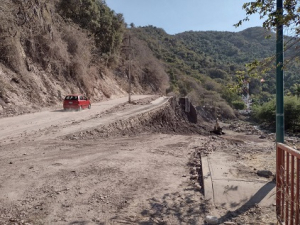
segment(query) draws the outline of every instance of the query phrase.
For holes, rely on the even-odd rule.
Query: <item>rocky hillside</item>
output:
[[[85,0],[78,4],[72,0],[61,1],[57,0],[24,0],[3,0],[0,5],[0,115],[2,116],[25,113],[38,110],[44,107],[53,107],[60,104],[65,95],[71,93],[85,93],[94,101],[117,97],[126,95],[128,90],[128,71],[129,65],[128,52],[122,50],[125,33],[125,26],[122,15],[113,13],[102,1]],[[167,84],[167,75],[162,71],[161,76],[165,76],[165,82],[157,81],[156,76],[152,79],[151,74],[156,71],[144,70],[145,64],[154,64],[157,71],[162,67],[147,48],[140,45],[138,54],[143,54],[144,61],[133,65],[133,71],[141,69],[142,73],[132,72],[133,93],[160,93]],[[102,17],[92,18],[88,17],[89,12],[99,12]],[[112,73],[109,68],[118,67],[118,73]],[[139,41],[133,38],[133,42]]]
[[[83,93],[95,101],[127,95],[129,88],[129,77],[131,77],[132,89],[132,94],[164,94],[188,97],[201,112],[207,112],[215,117],[226,118],[236,118],[236,109],[241,109],[245,106],[241,99],[241,95],[233,92],[229,89],[229,85],[234,85],[239,71],[246,71],[245,64],[257,59],[275,56],[275,43],[274,34],[266,31],[262,27],[251,28],[238,33],[230,32],[205,31],[198,32],[190,31],[175,35],[169,35],[162,29],[151,26],[127,28],[122,14],[117,14],[106,5],[104,0],[1,0],[0,6],[0,116],[20,114],[38,110],[45,107],[59,107],[64,96],[70,93]],[[263,76],[265,82],[260,84],[260,78],[251,80],[250,87],[250,94],[258,101],[268,101],[275,92],[274,66],[271,61],[269,71]],[[290,61],[286,68],[286,80],[287,92],[293,93],[292,86],[300,81],[298,73],[300,67],[298,62]],[[292,59],[296,50],[289,48],[288,54]]]

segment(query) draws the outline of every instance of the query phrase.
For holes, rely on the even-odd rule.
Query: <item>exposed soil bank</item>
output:
[[[134,104],[106,102],[101,105],[95,105],[90,111],[68,112],[57,111],[49,114],[46,118],[35,115],[32,121],[15,118],[19,125],[9,127],[9,123],[2,128],[11,130],[4,139],[0,139],[1,144],[0,175],[0,224],[150,224],[204,224],[204,217],[210,213],[211,208],[205,201],[202,193],[200,156],[215,151],[225,151],[241,163],[232,167],[247,179],[256,176],[255,169],[268,169],[273,171],[273,142],[267,139],[259,146],[255,144],[259,139],[257,134],[239,133],[225,127],[226,136],[209,136],[209,125],[200,124],[189,124],[184,114],[172,100],[163,99],[160,103],[147,103],[148,100],[138,101]],[[219,209],[220,213],[228,216],[228,220],[237,224],[245,224],[244,222],[259,222],[270,225],[274,220],[275,212],[273,208],[250,208],[247,212],[228,214],[228,209]],[[3,125],[8,121],[1,119]]]

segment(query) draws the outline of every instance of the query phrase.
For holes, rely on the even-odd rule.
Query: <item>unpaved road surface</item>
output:
[[[120,115],[110,113],[110,117],[104,119],[96,115],[103,115],[108,110],[127,102],[127,98],[122,98],[109,101],[92,104],[92,108],[89,110],[84,110],[79,112],[73,111],[64,111],[61,109],[50,111],[46,111],[29,114],[13,117],[3,118],[1,119],[0,142],[5,142],[3,143],[25,140],[29,141],[37,139],[49,139],[61,136],[81,130],[98,126],[118,119],[118,117],[123,118],[127,115],[133,115],[133,113],[140,112],[146,109],[154,107],[162,103],[166,99],[156,97],[158,100],[146,108],[145,105],[137,105],[129,110],[125,112],[120,113]],[[139,101],[146,98],[155,98],[155,96],[133,96],[133,101]]]
[[[0,144],[0,224],[78,224],[82,225],[93,224],[138,224],[142,225],[163,224],[204,224],[205,215],[209,215],[211,208],[204,200],[199,176],[201,165],[200,154],[209,154],[213,151],[224,151],[232,155],[233,159],[241,160],[241,166],[235,165],[235,169],[244,177],[256,176],[254,169],[262,169],[268,165],[273,170],[273,166],[266,161],[272,150],[272,141],[265,140],[267,144],[259,145],[259,149],[255,148],[256,136],[229,131],[229,136],[220,137],[199,135],[197,126],[190,130],[191,125],[184,126],[180,118],[176,117],[163,107],[168,100],[160,98],[150,104],[150,100],[136,100],[136,105],[126,105],[126,98],[92,105],[92,109],[79,112],[64,112],[60,110],[1,119]],[[235,224],[273,224],[275,213],[273,208],[254,208],[241,212],[228,213],[225,209],[217,209],[227,217],[223,220]],[[131,130],[137,124],[141,127],[128,135],[122,132]],[[161,114],[150,113],[156,110]],[[182,128],[179,136],[178,127]],[[151,123],[144,121],[150,119]]]
[[[202,197],[199,191],[195,193],[191,185],[188,166],[189,154],[193,149],[193,140],[184,136],[143,134],[133,137],[121,137],[95,138],[91,133],[89,138],[85,139],[80,134],[88,129],[92,129],[129,117],[135,117],[139,114],[150,111],[166,103],[166,98],[157,98],[153,102],[138,100],[146,96],[135,96],[136,105],[125,105],[126,98],[92,105],[92,109],[79,112],[48,111],[20,116],[1,119],[2,128],[0,132],[1,152],[0,166],[1,170],[0,179],[0,224],[136,224],[144,222],[150,224],[168,221],[172,224],[179,220],[187,224],[198,222],[202,211],[199,201]],[[80,135],[73,138],[73,133]]]

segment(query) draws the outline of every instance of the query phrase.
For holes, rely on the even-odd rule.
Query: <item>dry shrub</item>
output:
[[[201,102],[201,97],[198,96],[201,96],[197,90],[191,90],[193,91],[189,92],[187,96],[193,104],[193,105],[197,106],[201,106],[202,105]]]
[[[133,58],[136,68],[138,68],[138,71],[133,71],[133,73],[139,82],[142,86],[144,90],[149,90],[160,93],[165,93],[165,92],[169,85],[169,79],[168,75],[165,71],[165,69],[158,59],[156,59],[151,51],[145,42],[140,40],[133,36],[132,35],[132,39],[133,54],[132,58]]]
[[[27,55],[31,58],[33,62],[38,64],[41,65],[44,70],[48,69],[49,65],[53,64],[57,67],[61,66],[62,67],[64,65],[69,64],[70,60],[66,44],[62,41],[59,33],[58,32],[54,32],[53,39],[52,41],[51,39],[47,33],[42,33],[32,37],[29,37],[26,42],[26,51]]]
[[[40,12],[36,16],[32,16],[29,24],[29,22],[24,25],[22,34],[24,41],[26,56],[30,58],[30,61],[34,64],[40,65],[46,72],[53,74],[56,79],[63,81],[67,80],[73,84],[78,85],[81,90],[88,90],[91,85],[88,81],[89,78],[87,72],[91,59],[91,46],[93,46],[86,33],[77,26],[75,25],[66,25],[57,15],[49,13],[51,12],[50,8],[54,11],[54,6],[46,1],[40,1],[46,4],[39,4]],[[30,15],[34,12],[34,9],[29,8],[22,11],[23,14]],[[30,5],[35,5],[34,0],[29,0],[32,4]],[[56,20],[58,23],[54,24],[52,20]],[[21,5],[26,4],[21,2]]]
[[[180,79],[179,83],[180,82],[184,83],[184,85],[188,91],[189,92],[194,90],[199,94],[197,95],[202,95],[204,94],[206,90],[203,88],[202,83],[198,80],[195,79],[195,78],[187,76],[183,76],[178,79]]]
[[[50,37],[49,33],[51,28],[50,24],[52,19],[50,13],[45,13],[48,10],[46,1],[40,0],[41,1],[30,0],[24,1],[20,0],[10,1],[1,2],[1,9],[8,9],[0,13],[0,37],[1,41],[0,43],[1,57],[2,61],[12,70],[20,74],[26,73],[27,60],[27,56],[31,57],[30,52],[34,50],[33,56],[34,62],[40,63],[42,58],[46,58],[42,63],[44,69],[47,65],[47,55],[42,54],[44,48],[49,51],[49,47],[46,40],[42,39],[46,33]],[[48,15],[47,20],[43,17]],[[36,10],[38,6],[40,10]]]
[[[6,82],[4,82],[1,78],[0,76],[0,99],[4,100],[5,98],[6,100],[7,94],[7,86]]]
[[[70,74],[73,82],[78,86],[82,93],[86,93],[87,91],[88,90],[93,88],[93,85],[90,79],[88,78],[87,67],[84,63],[85,62],[80,61],[80,59],[76,57],[76,58],[73,59],[71,64],[70,67]]]
[[[110,98],[112,94],[112,92],[108,86],[109,86],[105,80],[103,80],[102,74],[105,74],[109,76],[111,75],[111,72],[108,71],[107,68],[100,68],[94,65],[89,68],[87,72],[89,76],[92,79],[85,80],[91,82],[88,84],[94,88],[88,89],[87,95],[92,97],[93,93],[89,91],[97,90],[103,94],[106,98]],[[99,74],[100,76],[101,79],[99,79]],[[95,82],[92,81],[95,80]]]
[[[57,100],[48,96],[57,96],[59,100],[65,92],[76,92],[80,91],[92,96],[96,81],[94,80],[99,79],[98,68],[92,72],[88,69],[96,60],[92,59],[92,49],[94,49],[94,44],[88,36],[86,31],[71,23],[67,24],[59,15],[55,13],[55,4],[58,0],[53,1],[49,0],[1,0],[0,9],[0,61],[4,66],[12,75],[7,75],[9,79],[4,79],[0,86],[0,98],[7,96],[12,92],[9,88],[14,89],[18,96],[22,95],[24,101],[30,102],[42,106],[46,104],[52,104],[49,99]],[[105,90],[105,95],[109,96],[109,90]],[[13,103],[14,99],[10,96],[9,100]],[[11,81],[12,76],[16,81]],[[61,94],[57,94],[59,89]]]
[[[168,86],[168,81],[169,83],[168,77],[164,70],[164,69],[161,64],[157,61],[150,58],[148,58],[148,62],[144,65],[144,73],[141,73],[142,77],[141,78],[142,83],[151,87],[152,91],[157,92],[164,93]]]
[[[236,118],[234,111],[221,97],[220,94],[214,91],[209,91],[205,89],[199,83],[197,86],[194,84],[195,89],[192,90],[187,96],[194,105],[198,108],[202,110],[201,112],[205,118],[210,119],[214,119],[217,117],[221,118],[228,119]]]
[[[54,28],[53,27],[53,31],[52,40],[47,33],[46,35],[45,33],[46,38],[45,39],[46,42],[48,39],[49,47],[49,58],[52,60],[58,60],[62,61],[69,62],[72,57],[70,55],[67,50],[68,50],[68,48],[66,44],[63,40],[61,35],[62,35],[61,33]]]
[[[24,66],[24,56],[22,56],[22,48],[20,42],[20,33],[18,30],[17,24],[15,23],[15,19],[14,10],[17,10],[16,5],[12,1],[6,0],[1,0],[0,21],[0,61],[14,72],[21,73],[25,67]]]
[[[67,49],[71,56],[78,57],[79,55],[82,61],[83,61],[88,65],[90,62],[92,58],[91,52],[91,48],[95,46],[94,42],[89,38],[88,37],[86,33],[78,27],[76,26],[67,26],[63,28],[62,33],[62,37],[63,41],[67,44]]]
[[[221,85],[218,83],[210,79],[207,79],[205,82],[205,88],[208,90],[219,92],[221,91]]]
[[[12,70],[17,73],[22,73],[25,69],[24,57],[23,53],[23,49],[20,43],[20,35],[13,23],[11,25],[7,23],[8,24],[2,24],[0,27],[0,52],[1,52],[0,56],[0,60]]]
[[[100,85],[100,88],[103,94],[106,98],[110,98],[111,96],[111,91],[104,85]]]
[[[236,118],[234,111],[226,102],[223,101],[221,102],[216,103],[218,110],[217,110],[218,115],[222,117],[223,118],[227,119],[231,119]]]
[[[54,60],[53,59],[50,63],[50,67],[49,69],[52,75],[59,81],[64,82],[66,80],[70,80],[70,63],[66,61]]]
[[[63,39],[66,43],[67,44],[67,48],[68,52],[72,55],[74,55],[78,54],[79,42],[75,33],[75,31],[66,29],[65,30],[63,33]]]
[[[59,31],[53,27],[51,37],[46,31],[33,37],[28,38],[26,43],[27,49],[26,51],[34,63],[41,65],[44,70],[53,74],[59,81],[67,80],[80,88],[82,92],[88,92],[88,90],[92,89],[92,83],[87,72],[91,59],[91,51],[90,46],[90,41],[84,32],[73,27],[66,26],[61,28],[63,30]]]
[[[91,46],[93,46],[92,41],[88,38],[86,34],[77,27],[65,26],[62,32],[62,39],[66,47],[67,54],[70,55],[70,66],[69,68],[71,79],[79,81],[79,85],[83,92],[91,94],[89,90],[92,90],[95,76],[94,75],[90,75],[89,71],[89,67],[91,62],[92,57],[91,52]]]
[[[188,92],[187,96],[190,100],[195,106],[200,108],[208,114],[212,114],[209,116],[205,116],[208,118],[213,118],[217,117],[229,119],[236,118],[234,111],[221,97],[219,93],[221,90],[221,85],[217,83],[213,80],[209,78],[205,80],[204,87],[202,86],[201,82],[191,77],[186,77],[180,82],[183,82]]]

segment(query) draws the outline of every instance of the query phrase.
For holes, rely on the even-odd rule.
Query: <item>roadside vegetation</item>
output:
[[[299,132],[299,111],[300,107],[298,99],[300,95],[299,56],[299,40],[300,31],[299,22],[300,16],[299,12],[300,8],[298,1],[294,0],[286,1],[282,1],[282,6],[278,7],[279,2],[274,0],[266,1],[256,0],[256,1],[244,3],[243,8],[246,12],[246,18],[240,20],[235,26],[237,27],[249,20],[249,16],[255,14],[259,14],[263,22],[262,24],[263,28],[269,31],[274,31],[278,30],[278,25],[283,25],[284,33],[289,35],[284,37],[284,60],[283,65],[276,65],[276,55],[274,54],[262,59],[256,59],[246,65],[247,71],[240,77],[248,79],[262,78],[260,92],[254,94],[254,104],[252,116],[256,121],[263,123],[274,130],[275,128],[276,120],[275,122],[276,102],[275,98],[276,84],[275,76],[277,66],[282,66],[284,70],[284,112],[285,130],[290,131],[294,133]],[[272,35],[268,35],[267,38],[272,38]]]
[[[140,27],[131,26],[130,31],[133,35],[146,42],[148,46],[157,58],[164,64],[170,80],[170,86],[166,92],[184,97],[189,97],[195,105],[202,107],[210,107],[215,115],[224,118],[232,118],[236,116],[234,110],[244,109],[245,105],[241,98],[242,94],[246,95],[243,85],[244,80],[248,80],[250,85],[249,92],[255,104],[260,105],[271,100],[276,92],[275,81],[275,67],[273,59],[275,54],[275,33],[267,30],[261,27],[250,28],[237,33],[227,32],[205,31],[190,31],[174,35],[167,34],[163,29],[152,26]],[[295,83],[300,83],[300,77],[298,73],[300,65],[298,61],[290,61],[285,70],[285,92],[291,94],[295,92]],[[265,69],[254,67],[253,62],[265,62]],[[290,48],[286,54],[295,55],[296,48]]]
[[[57,5],[58,12],[65,18],[71,19],[74,23],[80,25],[81,28],[85,29],[92,35],[96,45],[96,49],[94,51],[95,54],[103,58],[109,62],[112,63],[116,61],[116,57],[120,50],[122,44],[123,36],[125,29],[124,19],[122,14],[116,13],[112,10],[106,5],[105,1],[101,0],[84,0],[80,1],[74,0],[64,0],[59,2]]]
[[[13,1],[3,0],[0,6],[0,27],[1,49],[0,61],[6,69],[9,78],[0,77],[1,81],[0,90],[1,106],[6,107],[7,102],[18,101],[11,99],[14,93],[18,96],[27,95],[23,99],[34,104],[43,102],[45,105],[60,101],[65,92],[83,92],[96,101],[116,95],[117,85],[120,89],[119,93],[125,94],[128,90],[129,70],[131,74],[132,93],[155,93],[188,97],[196,107],[208,110],[213,116],[225,119],[237,117],[237,110],[245,109],[245,105],[241,99],[242,94],[245,94],[242,84],[246,78],[250,83],[250,94],[256,107],[274,99],[275,89],[275,36],[270,22],[264,27],[250,28],[240,32],[194,31],[189,31],[173,35],[167,34],[163,29],[152,26],[136,27],[132,22],[129,26],[125,22],[122,14],[116,13],[107,6],[104,0],[43,0]],[[286,41],[285,89],[286,95],[297,95],[300,91],[300,83],[298,53],[297,35],[296,37],[285,37]],[[246,11],[250,13],[258,13],[254,6],[259,10],[260,4],[252,5],[244,4]],[[35,82],[32,73],[39,77],[43,76],[40,83]],[[50,96],[55,96],[50,103],[48,100]]]
[[[300,101],[297,97],[293,96],[285,96],[284,101],[284,105],[285,125],[285,129],[290,132],[295,133],[300,131]],[[263,127],[268,128],[274,131],[275,130],[276,122],[276,101],[274,97],[272,100],[261,105],[257,105],[253,107],[252,116],[254,120],[260,123]]]

